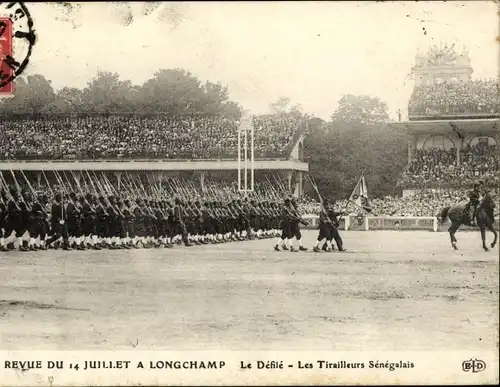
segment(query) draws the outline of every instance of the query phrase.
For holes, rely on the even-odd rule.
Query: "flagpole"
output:
[[[364,168],[359,179],[358,180],[355,187],[349,197],[344,208],[341,213],[342,214],[340,218],[341,220],[344,216],[344,214],[347,210],[347,208],[350,202],[351,202],[352,194],[358,185],[359,184],[361,184],[362,179],[367,168],[365,166]]]

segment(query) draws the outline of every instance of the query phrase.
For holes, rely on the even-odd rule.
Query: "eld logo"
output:
[[[464,361],[462,364],[462,368],[464,372],[468,372],[472,371],[474,373],[480,372],[485,370],[486,369],[486,365],[484,361],[475,359],[471,359],[471,360]]]

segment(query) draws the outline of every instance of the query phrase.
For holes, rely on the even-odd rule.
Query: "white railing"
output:
[[[370,216],[360,217],[349,215],[341,220],[339,228],[346,231],[353,230],[361,231],[380,230],[425,230],[437,232],[438,231],[446,231],[449,226],[449,220],[443,225],[439,225],[439,220],[435,217],[412,217],[382,216]],[[308,214],[303,216],[309,223],[308,228],[317,228],[319,223],[319,216],[314,214]],[[499,228],[499,219],[498,217],[494,219],[496,227]]]

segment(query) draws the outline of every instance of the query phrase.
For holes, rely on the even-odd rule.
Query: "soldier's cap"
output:
[[[77,196],[75,192],[72,192],[68,195],[72,198],[76,198],[76,196]]]
[[[323,203],[325,204],[323,205],[328,205],[329,204],[329,200],[328,199],[324,199]]]
[[[87,200],[91,200],[92,199],[92,195],[89,193],[88,192],[85,196],[85,197]]]
[[[56,193],[58,194],[55,194],[55,200],[60,201],[62,199],[62,195],[60,193]]]
[[[290,203],[290,199],[289,198],[285,198],[284,202],[286,203],[284,204],[289,204]]]
[[[103,196],[99,196],[98,199],[98,200],[102,202],[103,200],[104,202],[104,197]]]

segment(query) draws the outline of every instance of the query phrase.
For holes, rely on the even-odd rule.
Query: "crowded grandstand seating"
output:
[[[27,118],[23,117],[3,118],[0,122],[0,159],[15,159],[19,160],[36,159],[56,160],[63,159],[111,159],[115,158],[132,159],[144,158],[187,159],[236,158],[238,121],[232,118],[216,116],[171,117],[165,116],[143,117],[119,115],[103,116],[94,115],[83,117],[72,117],[68,116]],[[266,115],[254,117],[255,141],[255,157],[272,158],[286,157],[290,147],[294,132],[298,128],[300,119],[295,117]]]
[[[438,83],[430,85],[424,85],[415,87],[409,102],[409,116],[437,116],[450,115],[495,114],[499,114],[498,103],[498,80],[494,79],[481,79],[468,82],[462,82],[458,81]]]
[[[405,197],[389,196],[382,198],[376,198],[371,200],[371,204],[372,210],[371,215],[378,216],[406,216],[410,217],[419,216],[437,216],[444,207],[459,203],[468,203],[468,189],[444,189],[442,190],[422,190],[410,196]],[[300,209],[303,214],[318,214],[320,210],[320,203],[310,198],[305,197],[300,200]],[[360,213],[367,214],[352,203],[347,205],[347,200],[338,200],[335,206],[340,210],[345,210],[346,214],[355,215]],[[490,192],[496,203],[500,198],[500,190],[494,189]]]
[[[414,151],[412,161],[404,172],[402,178],[398,184],[402,188],[422,188],[430,186],[448,186],[452,185],[467,186],[471,187],[474,181],[481,179],[487,181],[492,185],[498,185],[499,181],[499,152],[497,144],[484,147],[478,145],[474,146],[469,146],[460,150],[460,162],[457,166],[456,149],[418,149]]]

